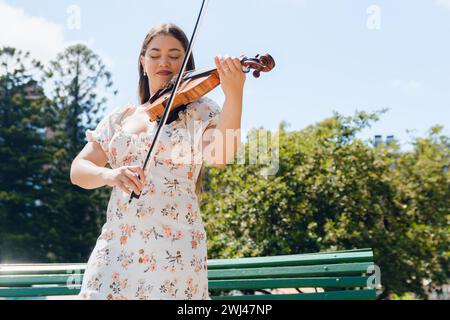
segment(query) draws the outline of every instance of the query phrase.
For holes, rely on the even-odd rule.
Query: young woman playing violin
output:
[[[140,106],[128,105],[117,107],[99,123],[95,130],[87,130],[86,135],[88,142],[72,163],[71,182],[87,190],[106,186],[113,187],[107,210],[107,219],[87,264],[79,297],[81,299],[210,299],[208,290],[206,233],[202,221],[198,202],[203,164],[222,168],[233,159],[238,147],[228,148],[226,138],[226,130],[240,130],[244,84],[246,79],[239,57],[216,56],[214,60],[226,100],[221,110],[213,100],[202,97],[178,110],[164,126],[155,154],[147,170],[141,170],[158,123],[150,119],[147,112],[151,97],[167,85],[170,80],[179,73],[189,42],[182,30],[174,24],[165,24],[154,27],[145,37],[139,57],[139,90]],[[192,139],[185,139],[184,135],[194,128],[194,135],[201,135],[201,162],[185,161],[174,161],[176,157],[190,155],[197,152],[199,143]],[[195,70],[194,57],[190,55],[187,70]],[[133,191],[140,199],[129,203],[128,198]]]

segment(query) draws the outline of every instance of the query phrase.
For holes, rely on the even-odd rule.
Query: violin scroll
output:
[[[275,66],[275,62],[273,58],[268,54],[267,53],[261,56],[258,54],[253,58],[248,58],[245,56],[241,59],[241,63],[243,67],[243,72],[248,73],[250,72],[250,69],[254,69],[253,74],[254,78],[259,78],[261,72],[268,72],[272,70]]]

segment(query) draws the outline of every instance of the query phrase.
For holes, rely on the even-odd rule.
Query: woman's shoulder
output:
[[[112,110],[107,114],[105,118],[108,119],[109,122],[114,123],[120,122],[122,118],[130,112],[131,112],[137,109],[136,105],[131,103],[127,103],[125,104],[121,104],[112,108]]]
[[[113,114],[120,114],[126,112],[130,110],[136,110],[138,106],[135,104],[129,103],[125,103],[127,104],[123,104],[116,106],[113,110]]]

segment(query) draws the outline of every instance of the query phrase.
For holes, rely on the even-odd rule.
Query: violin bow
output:
[[[153,140],[151,146],[144,163],[143,170],[145,172],[146,167],[153,151],[155,146],[159,141],[159,137],[162,127],[166,124],[174,99],[176,93],[183,77],[182,76],[184,73],[187,66],[188,61],[191,55],[193,44],[196,38],[198,27],[203,17],[203,12],[207,5],[210,0],[203,0],[200,10],[187,50],[186,54],[183,61],[182,66],[178,74],[177,79],[171,93],[170,98],[167,103],[163,114],[159,122],[158,127]],[[130,204],[134,198],[139,199],[140,195],[135,194],[133,191],[130,197],[129,202]]]

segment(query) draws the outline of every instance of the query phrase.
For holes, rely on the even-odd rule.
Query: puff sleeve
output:
[[[212,140],[212,135],[203,135],[207,129],[215,128],[217,126],[221,111],[220,107],[215,101],[207,97],[203,97],[197,101],[193,103],[191,111],[192,113],[192,117],[196,123],[195,135],[196,139],[195,149],[196,159],[201,162],[203,162],[207,165],[211,165],[203,156],[203,152]]]
[[[215,128],[218,123],[219,118],[221,110],[218,104],[213,100],[207,97],[202,97],[198,102],[196,107],[197,113],[197,117],[201,122],[201,132],[202,134],[207,130],[205,129]]]
[[[120,121],[121,116],[124,111],[128,110],[129,105],[121,106],[116,108],[111,112],[104,117],[98,124],[94,130],[88,129],[85,133],[86,139],[89,143],[94,141],[100,144],[101,147],[107,156],[110,162],[110,143],[113,136]]]

